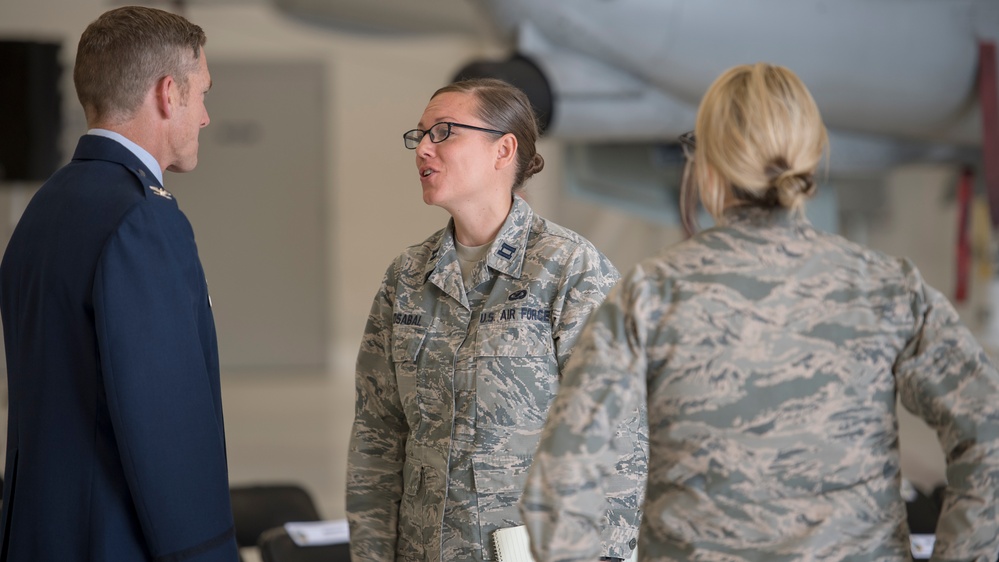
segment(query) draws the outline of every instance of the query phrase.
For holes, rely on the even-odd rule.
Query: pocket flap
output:
[[[393,329],[391,337],[391,344],[392,360],[395,362],[408,362],[415,361],[421,350],[426,334],[427,328],[420,326],[397,326]]]
[[[505,357],[515,357],[548,356],[552,354],[551,328],[548,324],[540,322],[505,322],[501,324],[479,325],[476,336],[476,355],[482,357],[496,356]]]

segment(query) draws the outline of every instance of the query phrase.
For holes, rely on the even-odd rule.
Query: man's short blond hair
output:
[[[172,76],[182,91],[186,90],[188,75],[196,70],[201,51],[206,41],[204,30],[181,16],[157,9],[137,6],[127,6],[106,12],[88,26],[82,35],[78,47],[73,76],[78,97],[85,111],[88,123],[124,121],[134,115],[150,88],[163,77]]]

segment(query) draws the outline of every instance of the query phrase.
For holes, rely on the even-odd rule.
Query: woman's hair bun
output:
[[[536,152],[527,167],[524,174],[524,178],[525,180],[542,171],[544,165],[544,161],[543,157]]]
[[[801,199],[810,197],[814,194],[816,186],[812,172],[796,172],[790,168],[784,158],[778,157],[767,166],[766,173],[770,189],[775,190],[778,201],[784,207],[794,207]]]

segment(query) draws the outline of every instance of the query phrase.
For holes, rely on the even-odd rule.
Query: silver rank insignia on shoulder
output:
[[[172,194],[163,188],[158,187],[156,186],[150,185],[149,188],[151,190],[156,194],[167,199],[173,199]]]

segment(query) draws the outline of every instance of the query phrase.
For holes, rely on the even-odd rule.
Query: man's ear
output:
[[[496,169],[501,169],[516,163],[518,143],[516,136],[511,133],[507,133],[500,138],[498,142],[497,150]]]
[[[161,116],[168,119],[172,116],[173,108],[178,101],[175,97],[177,92],[176,83],[172,76],[168,75],[159,79],[154,86],[154,95],[156,103],[156,107]]]

